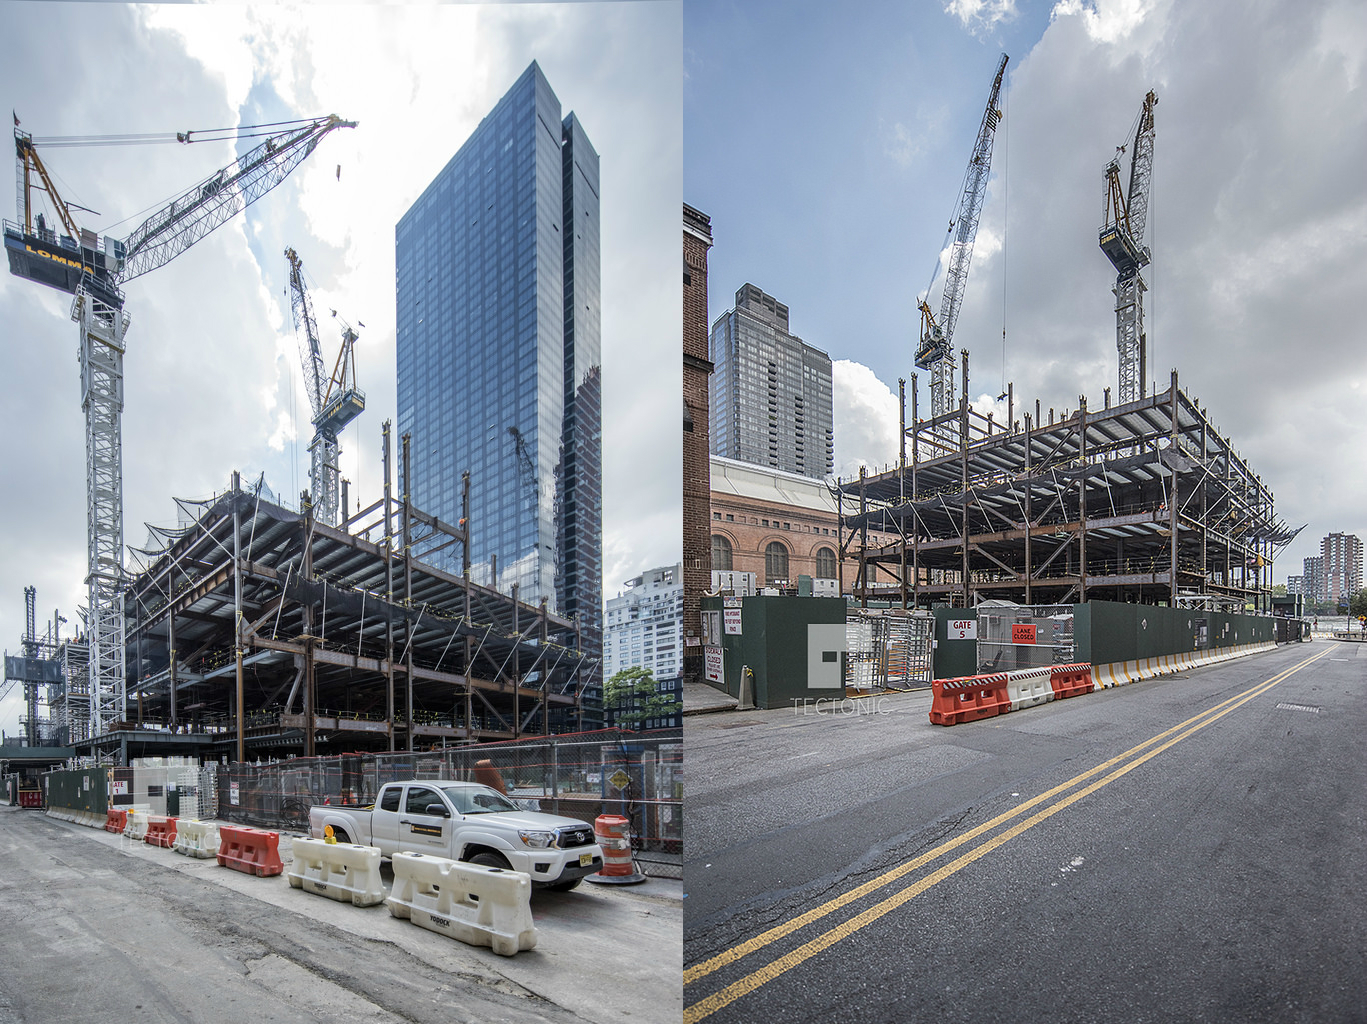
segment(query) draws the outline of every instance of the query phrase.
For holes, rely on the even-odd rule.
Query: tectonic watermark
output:
[[[837,716],[853,717],[869,715],[886,715],[891,713],[886,697],[865,697],[853,698],[848,696],[843,698],[791,698],[795,717],[800,715]]]

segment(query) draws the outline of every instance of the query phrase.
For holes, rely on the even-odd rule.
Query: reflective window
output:
[[[416,814],[426,814],[428,805],[441,802],[440,798],[434,790],[424,787],[410,787],[407,792],[407,797],[405,803],[405,813]]]

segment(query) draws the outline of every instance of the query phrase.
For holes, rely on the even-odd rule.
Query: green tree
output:
[[[1364,588],[1352,595],[1350,603],[1350,614],[1355,617],[1367,616],[1367,588]]]
[[[613,711],[616,722],[621,725],[638,727],[647,719],[667,717],[678,712],[678,694],[671,692],[661,692],[651,670],[638,666],[620,670],[605,682],[603,693],[604,709]]]

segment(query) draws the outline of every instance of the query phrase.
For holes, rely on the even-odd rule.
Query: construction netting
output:
[[[385,783],[415,779],[477,781],[476,766],[485,761],[502,779],[508,795],[528,809],[563,815],[591,823],[600,815],[621,815],[630,819],[634,856],[647,872],[661,877],[681,877],[682,847],[683,767],[681,730],[638,732],[609,729],[594,732],[415,752],[367,753],[297,759],[268,763],[233,763],[216,769],[217,818],[259,827],[306,832],[310,807],[317,805],[368,806]],[[202,783],[199,796],[203,805],[210,797]]]

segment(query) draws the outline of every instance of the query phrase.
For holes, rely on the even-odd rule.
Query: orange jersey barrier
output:
[[[222,825],[219,829],[219,847],[217,857],[218,865],[261,877],[275,876],[283,873],[284,867],[278,853],[279,833],[240,826]]]

